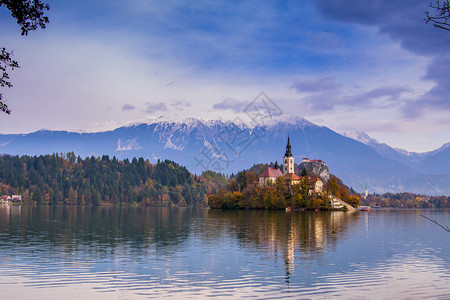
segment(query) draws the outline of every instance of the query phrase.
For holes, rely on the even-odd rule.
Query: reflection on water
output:
[[[326,298],[333,296],[348,298],[444,298],[449,296],[450,271],[450,235],[432,223],[419,216],[421,212],[444,224],[450,224],[448,211],[376,211],[368,213],[253,211],[226,211],[198,209],[143,208],[121,207],[15,207],[1,206],[0,211],[0,289],[7,298],[61,299],[92,298],[96,297],[133,299],[170,297],[181,298],[217,297],[222,298],[250,297],[263,298]]]
[[[284,265],[286,283],[289,283],[290,275],[295,267],[295,259],[302,261],[311,261],[318,260],[326,254],[328,250],[335,249],[338,239],[344,239],[346,233],[359,219],[359,214],[355,214],[339,212],[317,213],[288,213],[277,211],[209,211],[206,227],[217,226],[217,233],[225,233],[234,238],[244,247],[248,249],[257,249],[266,259],[275,258],[282,261]]]

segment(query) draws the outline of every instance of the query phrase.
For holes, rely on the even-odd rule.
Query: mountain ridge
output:
[[[423,152],[413,152],[398,148],[394,148],[384,143],[382,143],[371,137],[366,133],[361,131],[356,131],[352,132],[341,132],[342,135],[359,141],[367,145],[385,157],[395,159],[416,170],[427,173],[435,173],[438,168],[435,156],[440,156],[439,154],[443,152],[450,151],[450,142],[444,144],[440,147],[434,150]],[[444,154],[444,160],[447,160],[446,164],[450,174],[450,165],[448,161],[448,154]],[[426,163],[431,160],[433,162]],[[441,163],[442,159],[440,159]]]
[[[108,155],[122,158],[142,157],[154,162],[158,159],[171,159],[187,167],[190,171],[198,174],[204,170],[209,169],[224,173],[232,173],[248,168],[256,163],[267,163],[281,160],[288,136],[290,134],[293,153],[298,164],[303,157],[315,158],[324,160],[332,173],[340,177],[348,185],[363,192],[366,184],[371,192],[399,192],[406,191],[430,194],[450,194],[450,168],[446,169],[450,150],[448,146],[441,151],[433,152],[419,161],[409,159],[389,146],[384,146],[385,152],[370,145],[338,133],[324,126],[319,126],[301,117],[286,116],[274,118],[262,125],[227,121],[190,118],[186,121],[162,121],[151,123],[132,124],[107,131],[91,133],[41,130],[33,133],[0,135],[0,153],[36,155],[73,151],[82,157]]]

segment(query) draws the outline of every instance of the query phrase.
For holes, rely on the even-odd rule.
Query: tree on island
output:
[[[16,19],[22,30],[21,35],[28,35],[28,31],[33,31],[39,28],[44,29],[49,21],[48,17],[44,15],[46,10],[50,9],[49,5],[38,0],[0,0],[0,7],[5,6],[11,13],[12,17]],[[2,47],[0,53],[0,70],[1,74],[0,81],[0,86],[10,88],[13,86],[9,79],[8,71],[20,67],[17,61],[13,60],[13,51],[9,51],[4,47]],[[10,115],[11,111],[2,99],[2,95],[0,92],[0,111]]]
[[[268,209],[272,210],[288,208],[306,210],[332,210],[331,203],[328,194],[335,194],[341,197],[350,198],[353,205],[359,204],[359,197],[353,195],[349,196],[348,188],[336,177],[332,176],[332,180],[329,186],[331,190],[327,190],[323,192],[318,192],[314,191],[314,183],[309,176],[302,176],[297,184],[292,185],[290,180],[279,176],[275,181],[263,186],[259,185],[257,173],[247,170],[243,170],[230,178],[225,188],[221,188],[215,193],[210,194],[208,198],[208,204],[211,208],[226,209]],[[255,166],[250,169],[260,170]]]
[[[346,202],[350,205],[356,208],[360,205],[360,198],[357,196],[353,194],[348,197]]]
[[[435,10],[431,14],[430,11],[426,11],[426,16],[425,20],[428,25],[429,22],[433,23],[434,27],[450,31],[450,0],[447,0],[443,1],[436,1],[436,4],[430,3],[430,7]]]

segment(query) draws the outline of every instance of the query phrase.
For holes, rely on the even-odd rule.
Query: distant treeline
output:
[[[0,156],[0,195],[10,195],[15,194],[22,195],[22,202],[26,204],[48,204],[52,205],[65,204],[70,205],[137,204],[159,206],[206,206],[206,186],[200,179],[193,175],[184,167],[172,161],[167,160],[152,164],[142,158],[122,161],[106,156],[81,159],[72,152],[62,155],[57,154],[40,156]]]
[[[105,155],[101,157],[91,157],[83,159],[71,152],[66,154],[58,154],[38,156],[16,156],[0,155],[0,196],[21,195],[23,204],[76,205],[131,205],[168,206],[206,206],[208,201],[212,208],[283,209],[287,207],[310,209],[329,209],[329,201],[324,196],[329,193],[355,206],[360,202],[355,196],[359,196],[362,205],[401,208],[450,208],[450,196],[428,196],[410,193],[400,193],[372,194],[366,199],[352,189],[347,187],[337,177],[331,176],[329,181],[324,185],[324,195],[308,193],[311,187],[305,176],[299,185],[291,190],[287,188],[287,184],[281,180],[270,187],[260,188],[257,183],[258,175],[268,166],[259,164],[230,176],[212,171],[206,171],[198,176],[192,174],[184,167],[172,161],[166,160],[152,164],[144,158],[119,160]]]
[[[450,197],[446,196],[428,196],[419,194],[411,193],[403,192],[405,193],[386,193],[381,195],[379,194],[372,194],[368,195],[367,199],[362,199],[362,205],[367,205],[383,207],[404,208],[434,208],[441,209],[450,208]]]

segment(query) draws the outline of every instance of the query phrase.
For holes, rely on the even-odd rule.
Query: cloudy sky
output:
[[[310,121],[337,131],[363,131],[382,142],[412,151],[428,151],[439,147],[450,140],[450,33],[424,23],[425,10],[429,9],[430,0],[356,0],[242,1],[92,0],[70,1],[47,1],[52,9],[48,13],[50,21],[46,29],[32,32],[26,37],[20,36],[20,28],[4,7],[0,7],[0,30],[1,46],[13,51],[22,68],[10,72],[13,89],[0,89],[13,114],[0,116],[0,133],[24,133],[43,129],[85,130],[90,131],[111,129],[132,122],[148,121],[158,117],[180,120],[189,117],[209,119],[234,119],[262,90],[286,113],[304,117]]]

